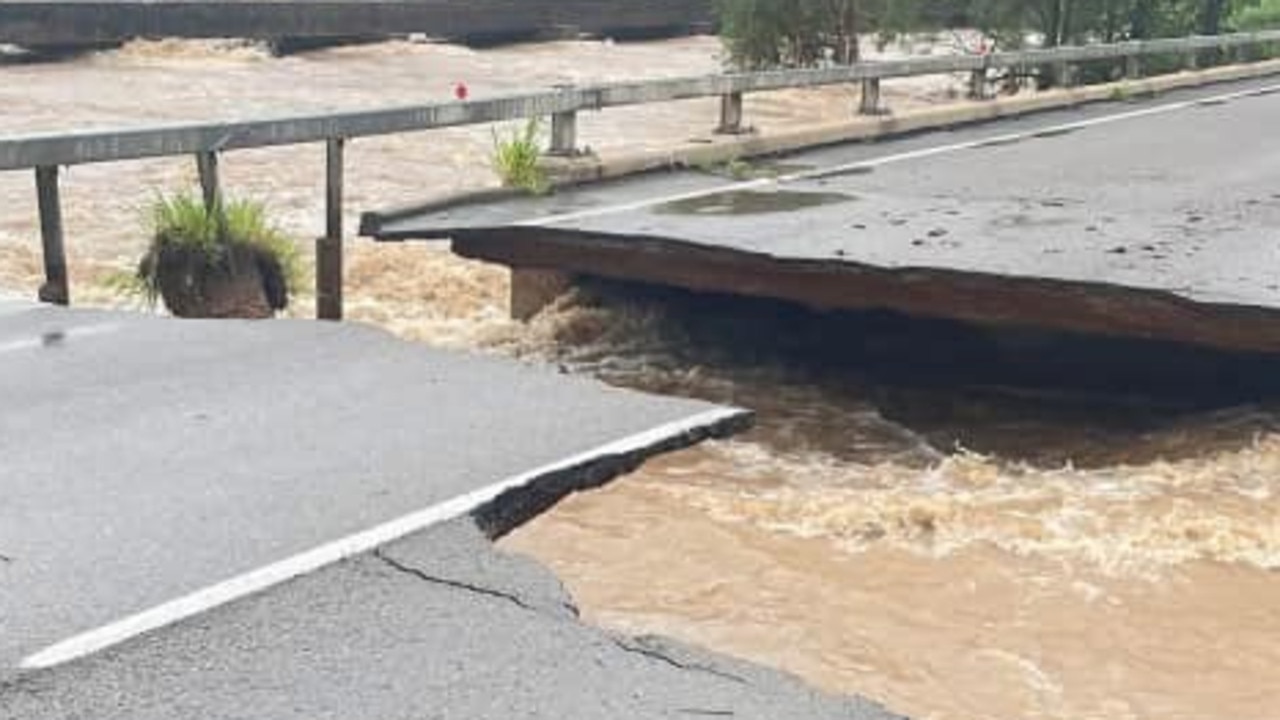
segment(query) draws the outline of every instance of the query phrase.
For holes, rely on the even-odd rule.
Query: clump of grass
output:
[[[1123,102],[1128,101],[1132,96],[1132,91],[1127,85],[1117,85],[1110,90],[1109,97],[1110,101]]]
[[[500,136],[496,129],[493,132],[494,147],[493,160],[494,167],[505,186],[520,189],[535,195],[541,195],[549,193],[551,189],[551,183],[545,171],[539,163],[541,155],[541,122],[536,118],[530,118],[524,127],[505,137]]]
[[[209,283],[216,278],[231,278],[248,273],[258,273],[268,303],[273,310],[282,310],[287,306],[289,294],[300,285],[301,263],[297,247],[268,220],[264,204],[250,200],[229,200],[207,208],[203,201],[188,193],[158,198],[150,208],[151,243],[137,270],[136,283],[152,306],[160,297],[176,315],[204,301]]]

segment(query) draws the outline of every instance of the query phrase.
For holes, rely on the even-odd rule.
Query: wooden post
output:
[[[330,138],[327,142],[326,165],[326,231],[324,236],[316,241],[316,311],[318,319],[337,321],[343,319],[343,230],[344,138]]]
[[[861,99],[858,112],[863,115],[877,115],[881,113],[880,104],[880,78],[869,78],[862,81],[861,92]]]
[[[743,93],[729,93],[721,96],[721,110],[720,123],[715,132],[719,134],[739,134],[743,132],[742,122],[743,118]]]
[[[206,209],[211,209],[221,205],[222,197],[219,176],[217,152],[212,151],[198,152],[196,157],[199,180],[201,186],[203,199]]]
[[[571,156],[576,154],[577,113],[573,111],[554,113],[552,117],[551,142],[549,154],[555,156]]]
[[[57,166],[37,167],[35,173],[44,265],[46,278],[38,292],[38,299],[43,302],[64,305],[69,305],[69,289],[59,189],[59,170]]]

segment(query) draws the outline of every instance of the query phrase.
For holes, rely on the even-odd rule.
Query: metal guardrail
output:
[[[545,92],[508,95],[472,101],[441,102],[398,108],[234,122],[183,124],[143,128],[0,137],[0,171],[59,165],[72,165],[315,142],[400,133],[650,103],[935,74],[959,73],[1135,58],[1165,54],[1185,54],[1214,49],[1225,50],[1280,41],[1280,30],[1219,36],[1167,39],[989,54],[913,58],[822,69],[728,74],[561,88]]]
[[[754,92],[853,83],[862,83],[861,113],[879,113],[879,85],[885,79],[936,74],[971,73],[970,95],[985,98],[988,71],[1048,66],[1062,68],[1083,62],[1124,61],[1127,76],[1141,75],[1141,58],[1157,55],[1185,55],[1193,67],[1199,53],[1209,50],[1225,51],[1280,42],[1280,30],[1215,36],[1200,36],[977,55],[923,57],[828,68],[727,74],[575,87],[465,101],[440,102],[407,107],[245,121],[185,124],[153,127],[0,137],[0,171],[36,169],[47,280],[40,293],[41,300],[66,304],[68,297],[58,194],[59,166],[195,154],[206,199],[218,197],[217,153],[240,149],[323,142],[328,146],[327,236],[318,242],[318,314],[327,319],[341,316],[341,238],[342,152],[347,139],[547,116],[552,116],[551,154],[572,154],[576,143],[576,112],[707,97],[722,98],[719,132],[732,133],[742,130],[743,95]]]

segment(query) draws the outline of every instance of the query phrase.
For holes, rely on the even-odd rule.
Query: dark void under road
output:
[[[778,160],[777,176],[734,181],[703,171],[661,173],[564,191],[550,198],[529,198],[366,217],[366,230],[384,241],[449,236],[459,254],[511,265],[795,301],[819,308],[887,308],[918,315],[994,324],[1187,342],[1235,350],[1280,351],[1280,78],[1222,84],[1135,100],[1110,102],[872,143],[851,144],[809,151]]]

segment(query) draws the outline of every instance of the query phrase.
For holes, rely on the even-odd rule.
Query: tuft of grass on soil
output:
[[[551,183],[545,171],[539,163],[541,156],[541,122],[536,118],[530,118],[524,127],[504,137],[495,129],[493,133],[494,148],[493,155],[493,165],[505,186],[522,190],[535,195],[545,195],[551,191]]]
[[[117,279],[119,289],[138,288],[153,305],[160,295],[162,280],[162,264],[158,261],[166,252],[178,252],[210,268],[229,266],[237,250],[250,250],[277,261],[286,288],[291,292],[302,284],[302,264],[297,246],[268,220],[263,203],[244,199],[225,201],[212,208],[207,208],[202,200],[189,193],[180,193],[169,197],[162,196],[150,207],[149,227],[152,233],[151,245],[147,255],[139,266],[134,283],[123,284]]]

